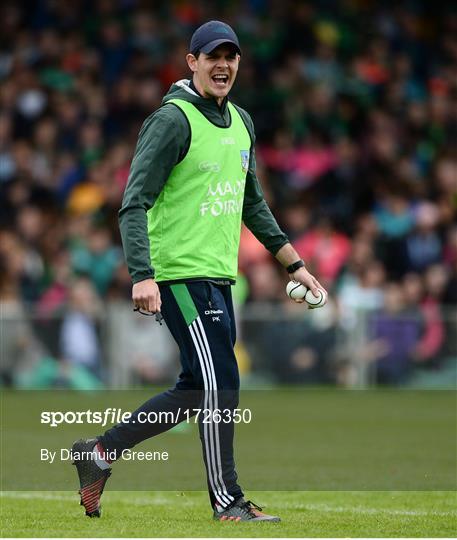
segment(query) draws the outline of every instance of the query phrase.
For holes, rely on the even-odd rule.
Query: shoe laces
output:
[[[247,512],[250,516],[254,517],[258,516],[257,515],[254,510],[262,511],[262,508],[253,502],[249,500],[241,504],[241,508]]]

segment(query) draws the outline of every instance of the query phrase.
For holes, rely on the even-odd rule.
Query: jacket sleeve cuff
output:
[[[150,271],[144,272],[137,272],[131,275],[133,285],[134,284],[143,281],[147,279],[153,279],[154,277],[154,273],[151,269]]]
[[[279,240],[275,242],[270,244],[268,247],[266,246],[267,250],[274,256],[276,256],[276,255],[282,247],[290,242],[287,236],[284,234]]]

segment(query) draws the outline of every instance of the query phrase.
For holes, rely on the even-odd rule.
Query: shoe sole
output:
[[[241,522],[245,523],[256,522],[266,522],[277,523],[282,521],[279,517],[275,517],[263,519],[259,518],[253,518],[248,520],[244,520],[244,521],[239,517],[231,517],[223,516],[219,517],[215,516],[214,515],[213,520],[221,522],[233,522],[237,523]]]

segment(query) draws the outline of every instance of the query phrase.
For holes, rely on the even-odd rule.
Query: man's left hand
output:
[[[318,288],[325,291],[327,298],[328,296],[327,292],[324,288],[314,276],[308,272],[308,270],[304,267],[297,269],[293,274],[289,274],[290,279],[300,283],[305,286],[311,290],[314,296],[319,296]]]

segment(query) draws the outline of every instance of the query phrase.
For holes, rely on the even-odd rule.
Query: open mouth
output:
[[[228,83],[229,78],[228,75],[221,74],[217,74],[211,77],[213,81],[216,85],[217,86],[222,88],[226,86]]]

